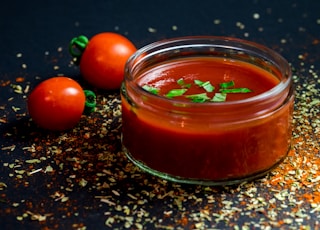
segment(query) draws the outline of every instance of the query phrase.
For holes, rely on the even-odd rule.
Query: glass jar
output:
[[[277,53],[266,47],[249,41],[226,37],[183,37],[156,42],[139,49],[128,61],[125,68],[125,77],[121,88],[122,110],[122,139],[123,149],[129,159],[140,168],[158,177],[176,182],[209,185],[220,185],[233,184],[263,176],[285,159],[290,148],[292,129],[292,118],[294,98],[291,69],[287,61]],[[193,61],[201,63],[212,59],[218,60],[222,63],[229,65],[233,72],[241,71],[249,73],[247,82],[262,82],[262,77],[269,75],[278,82],[272,87],[265,91],[244,99],[216,103],[210,102],[200,103],[162,96],[147,90],[142,86],[146,82],[151,82],[161,76],[161,82],[171,81],[173,76],[169,75],[180,65],[193,65]],[[216,70],[208,63],[209,80],[214,80]],[[252,78],[246,67],[260,73],[256,77]],[[189,72],[184,73],[197,75],[197,66]],[[228,76],[226,67],[224,77]]]

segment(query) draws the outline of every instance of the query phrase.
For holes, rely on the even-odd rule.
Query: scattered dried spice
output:
[[[89,220],[85,223],[79,222],[77,217],[86,213],[93,213],[100,215],[101,223],[94,224],[111,228],[143,229],[148,228],[171,229],[191,229],[223,228],[246,229],[259,228],[263,229],[284,228],[292,228],[313,229],[320,226],[317,220],[320,216],[320,187],[319,122],[316,118],[319,114],[319,97],[317,91],[320,83],[313,69],[310,74],[315,78],[308,78],[308,82],[297,87],[292,148],[288,154],[288,158],[267,176],[259,180],[243,183],[237,186],[217,187],[192,186],[172,183],[153,177],[142,172],[126,159],[121,150],[121,102],[118,93],[103,94],[99,92],[97,97],[98,107],[90,116],[84,115],[79,125],[72,130],[61,133],[45,133],[37,128],[29,120],[21,126],[8,129],[3,133],[5,138],[14,141],[0,147],[3,153],[10,156],[1,161],[8,178],[0,183],[1,191],[11,191],[23,187],[28,194],[36,188],[39,195],[49,194],[42,202],[31,196],[20,198],[21,194],[14,197],[7,194],[0,199],[14,209],[9,212],[15,214],[17,221],[30,221],[54,228],[61,228],[60,220],[70,219],[74,228],[85,229],[93,223]],[[302,80],[295,76],[296,84]],[[44,201],[46,206],[40,206]],[[18,109],[13,113],[19,113]],[[59,209],[54,209],[58,205]]]

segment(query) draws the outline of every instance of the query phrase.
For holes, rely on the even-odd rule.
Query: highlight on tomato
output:
[[[109,90],[119,89],[124,77],[124,71],[125,65],[130,56],[137,50],[133,43],[125,37],[119,34],[111,32],[105,32],[94,35],[90,40],[85,36],[81,35],[72,39],[69,45],[69,52],[76,60],[76,64],[79,64],[81,75],[88,83],[97,88]]]
[[[40,127],[46,129],[54,131],[61,131],[70,129],[77,125],[80,120],[83,113],[86,112],[92,112],[96,104],[96,95],[91,91],[83,90],[79,83],[68,77],[61,76],[57,77],[53,77],[42,82],[34,88],[28,97],[27,104],[29,114],[34,122]]]

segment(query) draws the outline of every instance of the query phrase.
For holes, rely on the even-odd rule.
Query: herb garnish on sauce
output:
[[[188,99],[189,99],[193,102],[199,103],[208,102],[222,102],[226,101],[228,93],[249,93],[253,91],[247,88],[235,88],[235,82],[233,81],[223,82],[219,84],[220,89],[214,94],[212,98],[209,97],[207,93],[211,93],[214,92],[215,88],[209,81],[194,80],[194,85],[202,88],[206,92],[197,94],[186,94],[188,89],[192,87],[192,83],[186,83],[184,79],[180,78],[175,82],[182,88],[172,89],[163,96],[170,98],[181,96],[183,96]],[[147,91],[154,94],[158,95],[160,90],[159,88],[156,88],[149,85],[144,85],[142,88]]]
[[[148,85],[144,85],[142,88],[147,91],[153,94],[157,94],[156,95],[159,93],[159,89]]]
[[[188,90],[186,89],[173,89],[169,91],[165,96],[169,98],[180,96],[181,96]]]

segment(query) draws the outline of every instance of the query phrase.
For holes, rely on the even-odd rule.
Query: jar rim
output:
[[[222,36],[185,36],[183,37],[170,38],[151,43],[137,50],[129,59],[126,64],[125,71],[127,73],[129,70],[129,66],[133,67],[137,64],[151,56],[160,53],[164,51],[168,51],[183,47],[194,46],[192,47],[201,46],[212,46],[229,49],[235,48],[240,51],[248,51],[262,57],[267,54],[269,58],[265,58],[276,66],[281,73],[281,76],[287,76],[282,79],[279,79],[279,83],[269,90],[257,95],[245,99],[215,103],[209,102],[198,103],[190,101],[184,101],[173,98],[166,98],[166,97],[154,94],[143,89],[138,83],[134,82],[136,90],[143,95],[146,95],[151,98],[154,98],[175,104],[182,104],[186,106],[199,107],[207,106],[218,107],[222,106],[225,107],[250,104],[260,102],[271,96],[279,94],[286,89],[289,89],[292,82],[292,72],[289,64],[285,58],[275,51],[261,44],[254,42],[238,38]],[[131,76],[131,74],[125,74],[125,79],[129,76]]]

